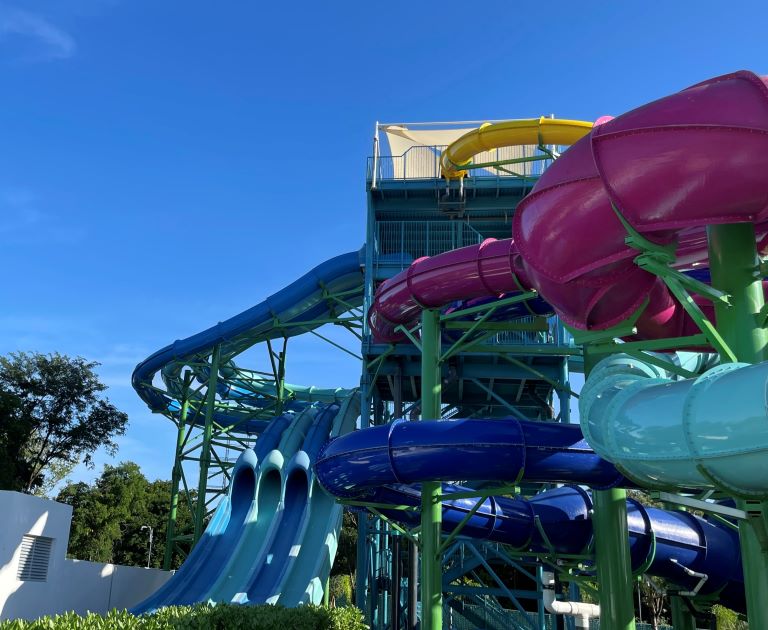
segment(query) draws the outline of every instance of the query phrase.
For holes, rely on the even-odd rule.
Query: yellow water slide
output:
[[[487,123],[463,135],[447,147],[441,155],[441,169],[443,177],[448,178],[464,177],[474,156],[485,151],[504,147],[526,145],[571,145],[590,132],[593,126],[590,122],[571,120],[565,120],[541,117],[542,118],[512,120],[494,124]]]

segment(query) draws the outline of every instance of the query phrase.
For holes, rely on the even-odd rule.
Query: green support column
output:
[[[670,599],[670,603],[672,619],[672,625],[675,630],[697,630],[696,618],[692,615],[679,596],[672,596]]]
[[[602,630],[635,630],[633,593],[634,589],[629,546],[629,538],[626,509],[627,490],[614,488],[609,490],[591,492],[594,505],[593,523],[598,580],[599,584],[600,626]],[[585,375],[589,374],[596,361],[585,347],[584,352],[584,365]]]
[[[164,570],[170,570],[175,543],[179,488],[181,477],[182,455],[189,405],[188,393],[193,376],[190,370],[184,372],[184,393],[179,417],[177,439],[171,485],[170,511],[167,524],[166,543],[163,565]]]
[[[632,577],[626,509],[626,491],[622,489],[611,489],[602,491],[593,491],[594,513],[592,518],[595,538],[595,548],[599,586],[600,626],[602,630],[634,630],[635,626]]]
[[[754,363],[764,361],[768,335],[758,319],[764,300],[754,228],[753,224],[729,224],[708,227],[710,268],[713,286],[730,294],[731,307],[716,301],[715,306],[717,329],[739,361]],[[759,542],[753,527],[749,522],[740,521],[739,531],[749,623],[753,628],[768,628],[768,555]],[[738,500],[738,507],[745,510],[749,507],[745,501]]]
[[[441,484],[437,482],[422,483],[421,532],[422,551],[421,568],[421,598],[422,630],[442,630],[442,565],[439,549],[441,540],[442,507],[440,502],[441,492]],[[441,348],[440,337],[439,311],[423,310],[422,317],[421,342],[422,346],[421,363],[421,419],[440,419],[441,389],[440,364],[439,360]]]
[[[208,473],[211,457],[211,444],[213,429],[213,420],[220,356],[220,345],[215,345],[211,357],[205,404],[205,420],[203,438],[201,449],[198,491],[195,518],[193,544],[198,541],[203,532],[206,509],[206,497],[208,478]]]

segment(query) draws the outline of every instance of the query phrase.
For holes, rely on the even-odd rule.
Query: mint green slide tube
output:
[[[738,496],[761,497],[768,495],[768,469],[764,464],[768,449],[768,363],[755,364],[732,363],[710,367],[712,361],[705,355],[678,352],[674,362],[691,371],[705,370],[699,377],[684,379],[626,355],[615,355],[600,362],[590,375],[582,391],[579,404],[582,430],[587,440],[597,453],[612,462],[627,476],[642,486],[653,488],[717,488]]]

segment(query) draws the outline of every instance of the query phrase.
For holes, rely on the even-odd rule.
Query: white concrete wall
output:
[[[89,611],[103,613],[112,608],[127,608],[139,602],[153,592],[171,576],[170,572],[158,570],[66,559],[72,511],[71,506],[15,492],[0,491],[0,620],[17,618],[34,619],[42,615],[59,613],[72,610],[81,614]],[[24,534],[54,538],[47,578],[46,582],[18,581],[17,576],[20,545]]]

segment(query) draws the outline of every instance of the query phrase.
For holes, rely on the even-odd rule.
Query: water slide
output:
[[[220,345],[219,398],[212,418],[222,426],[236,425],[238,430],[259,434],[255,450],[247,449],[236,462],[227,496],[219,503],[203,535],[181,568],[162,588],[133,609],[137,613],[149,612],[162,606],[203,601],[276,602],[291,606],[321,602],[337,546],[343,509],[317,485],[312,465],[323,442],[353,430],[360,410],[357,390],[331,389],[284,384],[284,414],[270,418],[268,409],[259,415],[276,394],[276,384],[236,365],[231,358],[259,341],[304,333],[321,325],[322,319],[362,304],[363,285],[360,252],[351,252],[324,262],[292,284],[252,308],[209,329],[161,349],[135,368],[133,385],[151,409],[178,416],[184,389],[182,371],[190,369],[199,382],[206,383],[210,374],[206,360],[215,345]],[[197,391],[190,396],[200,412],[191,419],[199,424],[206,414],[205,397]]]
[[[293,283],[251,308],[223,322],[185,339],[176,341],[152,354],[135,368],[132,379],[133,388],[153,411],[176,413],[183,388],[181,374],[184,369],[204,362],[214,346],[220,344],[223,370],[237,368],[227,364],[232,357],[255,344],[267,340],[303,334],[321,325],[320,320],[363,304],[362,250],[340,255],[322,263]],[[223,413],[219,422],[232,424],[240,420],[235,414],[228,419]],[[164,388],[154,381],[158,378],[163,379]],[[333,295],[343,295],[343,301],[336,299]],[[303,322],[307,325],[292,325]]]
[[[445,153],[444,174],[457,177],[474,152],[507,143],[573,144],[545,173],[515,213],[512,239],[496,240],[415,261],[408,270],[381,284],[369,314],[371,328],[378,341],[401,341],[397,326],[415,322],[423,307],[443,308],[535,289],[568,324],[581,329],[606,329],[638,313],[637,336],[647,339],[677,337],[698,332],[682,304],[659,278],[635,264],[638,252],[626,245],[627,225],[662,252],[676,252],[675,265],[684,270],[707,263],[705,229],[708,224],[739,221],[755,223],[761,252],[765,243],[768,184],[763,176],[768,158],[768,91],[762,80],[749,72],[711,80],[591,128],[590,124],[542,119],[486,127]],[[714,476],[693,474],[708,451],[712,465],[727,455],[733,462],[713,471],[742,492],[765,492],[765,480],[734,464],[733,443],[759,454],[766,432],[761,429],[749,445],[734,435],[765,425],[765,409],[757,404],[754,383],[766,382],[760,366],[705,366],[694,380],[649,371],[635,359],[618,357],[591,376],[581,412],[584,435],[575,427],[510,421],[461,420],[403,423],[340,435],[319,453],[314,471],[325,488],[336,496],[369,498],[378,502],[418,505],[420,481],[445,480],[445,493],[462,489],[447,482],[530,479],[570,484],[529,499],[490,497],[469,520],[464,533],[535,550],[548,546],[573,553],[587,548],[592,535],[589,494],[577,486],[712,487]],[[210,591],[240,601],[315,602],[333,555],[333,530],[310,539],[314,524],[339,511],[332,501],[311,503],[325,496],[313,486],[293,481],[292,470],[305,471],[318,444],[307,435],[302,445],[308,455],[279,464],[266,447],[245,453],[237,465],[229,497],[215,512],[205,536],[180,572],[141,608],[146,611],[164,603],[203,600]],[[136,367],[133,386],[152,409],[177,414],[182,369],[205,358],[216,343],[221,345],[223,365],[234,375],[221,397],[252,401],[254,409],[266,393],[238,376],[229,359],[257,341],[305,332],[307,327],[275,328],[275,321],[310,322],[335,311],[326,288],[349,293],[348,303],[361,304],[363,283],[357,252],[335,258],[261,304],[202,333],[163,348]],[[691,571],[709,576],[700,593],[716,593],[733,608],[744,610],[738,540],[730,528],[688,514],[647,508],[630,500],[628,507],[634,568],[662,576],[688,590],[694,587]],[[730,407],[720,409],[719,433],[713,433],[713,413],[706,406],[708,387],[713,394],[746,381],[744,416],[734,417]],[[245,520],[259,517],[259,500],[277,502],[278,508],[262,537],[282,560],[267,567],[269,555],[243,534]],[[443,502],[443,526],[450,532],[472,509],[467,498]],[[263,441],[281,444],[280,418],[253,424]],[[299,550],[296,538],[274,536],[275,528],[284,518],[305,533]],[[654,404],[654,386],[676,391],[671,409]],[[658,460],[659,445],[676,439],[675,464]],[[264,562],[250,568],[241,565],[236,549],[245,549]],[[297,406],[290,421],[324,413],[320,407]],[[299,497],[306,507],[301,516],[287,505],[290,497]],[[217,408],[217,422],[242,422]],[[645,442],[619,440],[639,429]],[[283,441],[284,448],[298,448],[298,437]],[[692,415],[688,411],[699,398],[706,402]],[[274,490],[258,497],[257,486]],[[623,403],[628,413],[613,413]]]
[[[658,276],[644,269],[626,237],[633,234],[666,263],[684,271],[708,264],[706,226],[720,223],[753,222],[759,251],[765,249],[768,207],[768,88],[764,79],[745,71],[709,80],[595,126],[538,120],[486,126],[448,148],[442,160],[445,176],[460,176],[475,152],[506,144],[544,142],[544,127],[568,133],[574,144],[548,169],[515,211],[512,239],[494,240],[416,261],[405,271],[381,284],[368,316],[372,331],[380,342],[398,342],[404,337],[397,327],[414,325],[424,307],[439,309],[461,300],[492,299],[534,288],[568,325],[584,330],[608,329],[636,315],[636,334],[641,339],[674,338],[700,333],[681,301]],[[768,440],[765,400],[768,366],[733,363],[712,367],[702,360],[695,378],[681,378],[620,354],[602,363],[589,378],[579,405],[584,436],[575,427],[514,421],[460,420],[401,423],[356,432],[330,443],[318,457],[317,474],[326,489],[337,496],[398,504],[418,505],[418,483],[428,481],[542,480],[603,487],[613,484],[650,487],[731,489],[738,495],[764,496],[768,486],[764,463]],[[690,591],[692,572],[708,575],[701,593],[720,593],[721,600],[739,611],[745,608],[738,539],[732,529],[688,514],[654,509],[628,502],[633,568],[661,576]],[[568,485],[527,500],[491,496],[471,518],[464,533],[534,551],[542,546],[537,517],[555,548],[572,553],[585,549],[591,536],[588,494]],[[467,515],[472,503],[461,499],[443,502],[443,527],[450,532]],[[707,301],[694,298],[701,309],[711,316]],[[650,541],[655,539],[655,555],[647,556]],[[445,483],[444,492],[455,492],[455,487]],[[408,519],[402,511],[391,517]]]

